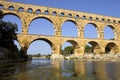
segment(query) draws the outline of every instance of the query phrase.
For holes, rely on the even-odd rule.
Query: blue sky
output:
[[[67,9],[72,10],[78,11],[91,13],[105,15],[109,16],[120,17],[120,8],[119,10],[120,4],[119,6],[120,0],[9,0],[7,1],[19,2],[28,4],[32,4],[36,5],[52,7],[57,8]],[[35,34],[50,35],[54,35],[53,24],[48,21],[44,19],[38,19],[34,21],[33,21],[30,26],[29,30],[29,34]],[[43,41],[36,41],[32,43],[29,48],[28,51],[29,54],[35,54],[39,53],[43,54],[47,54],[51,53],[51,50],[50,45]],[[69,22],[65,22],[62,26],[63,31],[62,35],[65,36],[71,36],[75,37],[77,36],[76,29],[76,25],[73,23]],[[96,30],[93,25],[87,24],[85,30],[85,37],[88,38],[96,38],[97,34]],[[17,23],[18,25],[19,30],[18,33],[21,33],[21,29],[22,23],[21,25],[20,19],[12,15],[8,15],[4,17],[5,22],[6,21],[10,21],[14,23]],[[106,27],[105,32],[105,39],[113,38],[113,32],[110,27]],[[65,43],[62,48],[64,48],[65,46],[72,45],[69,43]],[[69,25],[69,29],[68,31],[68,27]],[[70,32],[73,31],[72,33]],[[45,23],[47,24],[44,24]]]

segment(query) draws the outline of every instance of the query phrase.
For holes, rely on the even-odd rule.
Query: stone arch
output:
[[[102,52],[101,49],[101,47],[99,43],[95,41],[88,41],[85,46],[86,49],[87,46],[86,45],[90,46],[90,53],[94,53],[98,54]],[[86,52],[86,51],[85,50],[85,52]]]
[[[23,12],[24,10],[24,8],[23,7],[19,7],[18,10],[19,12]]]
[[[55,11],[53,11],[52,14],[53,16],[57,16],[57,12]]]
[[[46,10],[45,9],[44,14],[49,14],[49,12],[50,11]]]
[[[19,19],[19,21],[18,20],[13,20],[13,21],[16,21],[14,23],[16,23],[18,27],[18,33],[21,33],[22,32],[22,20],[21,17],[18,14],[12,13],[11,12],[5,13],[3,14],[3,17],[5,16],[10,15],[17,17]],[[10,22],[12,22],[12,18]],[[9,18],[11,18],[9,17]],[[3,18],[4,19],[4,18]],[[17,22],[17,23],[16,23]]]
[[[32,20],[30,21],[30,26],[28,27],[28,29],[30,28],[31,24],[34,20],[37,20],[37,19],[44,19],[44,20],[47,20],[48,22],[50,22],[51,25],[50,25],[50,30],[52,30],[52,31],[49,31],[49,32],[47,31],[48,33],[45,34],[45,35],[54,35],[55,34],[55,27],[53,21],[52,20],[46,17],[43,17],[41,16],[41,17],[36,17],[32,19]],[[29,33],[31,33],[29,32],[30,30],[28,30]],[[44,35],[44,34],[42,33]],[[52,26],[51,26],[52,25]],[[49,26],[48,26],[49,27]],[[39,34],[39,33],[38,33]],[[48,34],[49,33],[49,34]]]
[[[113,42],[110,42],[106,44],[105,49],[105,53],[118,53],[119,52],[119,48],[117,44]]]
[[[8,10],[14,10],[14,6],[10,6],[9,5]]]
[[[32,8],[28,8],[27,11],[28,13],[32,13],[33,11],[33,9]]]
[[[49,45],[51,48],[52,53],[51,51],[52,54],[54,50],[55,49],[54,44],[51,40],[44,38],[37,38],[35,39],[30,42],[29,42],[28,46],[28,50],[30,46],[33,42],[41,40],[42,41],[46,42],[48,45],[49,43]],[[37,44],[38,44],[38,43],[37,42]]]
[[[74,54],[78,53],[76,52],[78,47],[79,47],[79,45],[77,41],[73,40],[66,40],[66,42],[65,40],[63,44],[62,42],[63,45],[65,42],[71,43],[69,44],[72,44],[73,48],[73,54]]]
[[[69,37],[78,37],[80,33],[80,30],[79,30],[78,24],[73,20],[68,19],[68,20],[63,21],[63,23],[62,23],[62,27],[61,26],[62,36],[69,36]],[[64,27],[66,27],[66,26],[64,26],[64,23],[68,24],[66,22],[70,22],[69,24],[71,24],[71,25],[68,26],[68,28],[65,29]],[[72,29],[71,28],[69,28],[69,26],[71,26],[72,25]],[[66,31],[68,31],[68,33]],[[73,35],[72,33],[74,33]],[[71,23],[72,23],[72,24]],[[74,27],[74,28],[73,28]],[[69,29],[70,29],[70,30]],[[65,31],[65,32],[64,32]],[[73,31],[73,32],[72,32]],[[71,34],[72,34],[72,35]]]
[[[40,8],[39,10],[38,8],[36,11],[36,14],[40,14],[41,12]]]
[[[4,5],[0,4],[0,9],[4,9]]]
[[[84,37],[87,38],[98,38],[98,33],[97,35],[98,31],[98,27],[97,24],[90,22],[86,24],[84,28]],[[92,28],[89,28],[90,27]]]
[[[112,40],[116,38],[116,36],[117,36],[115,27],[112,25],[105,25],[104,28],[104,39],[111,39]],[[108,36],[107,32],[108,33],[110,34]],[[109,31],[110,32],[108,32],[108,31]]]

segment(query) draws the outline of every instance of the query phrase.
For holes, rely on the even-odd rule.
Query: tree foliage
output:
[[[86,45],[85,50],[86,53],[88,53],[92,52],[92,47],[91,47],[88,45]]]
[[[7,58],[11,59],[15,59],[19,57],[18,52],[17,46],[14,44],[14,40],[17,40],[17,34],[15,33],[18,29],[17,26],[18,25],[14,23],[14,24],[10,22],[6,22],[2,20],[3,16],[3,12],[1,10],[0,13],[0,46],[1,48],[0,49],[4,49],[3,50],[7,49],[9,52],[8,54],[4,54],[4,57]]]
[[[73,46],[67,46],[67,48],[66,46],[64,50],[61,50],[61,52],[63,55],[72,54],[73,54],[73,49],[74,51]]]

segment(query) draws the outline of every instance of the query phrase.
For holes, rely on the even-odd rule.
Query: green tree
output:
[[[92,50],[92,48],[88,45],[86,45],[85,50],[85,52],[90,53]]]
[[[73,46],[66,46],[68,47],[64,47],[66,48],[62,51],[64,55],[71,54],[73,54],[73,49],[74,51]]]
[[[9,50],[9,54],[4,54],[7,55],[7,58],[14,59],[15,59],[19,56],[17,55],[18,51],[17,47],[14,43],[14,40],[17,40],[17,34],[15,32],[18,30],[17,25],[18,24],[14,24],[10,22],[6,22],[2,20],[3,16],[3,12],[1,10],[0,13],[0,47],[5,48]]]

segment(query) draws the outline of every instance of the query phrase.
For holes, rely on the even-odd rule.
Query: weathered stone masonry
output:
[[[74,47],[75,48],[74,53],[76,55],[83,55],[85,47],[88,42],[91,43],[94,49],[94,53],[104,53],[105,51],[106,46],[109,46],[110,50],[110,52],[115,53],[119,53],[120,51],[120,18],[111,17],[107,16],[93,14],[82,12],[73,11],[69,10],[60,9],[47,7],[31,5],[29,4],[24,4],[12,2],[0,1],[0,11],[1,9],[4,13],[4,15],[8,14],[12,14],[20,18],[20,19],[22,23],[22,33],[20,34],[18,34],[18,41],[20,44],[21,48],[23,48],[26,53],[29,46],[33,41],[38,40],[43,40],[49,43],[52,49],[52,53],[55,54],[60,54],[61,48],[64,42],[70,42]],[[54,26],[55,35],[53,36],[48,36],[38,35],[28,34],[28,29],[31,22],[37,18],[45,18],[49,20]],[[66,21],[71,21],[75,23],[77,27],[78,35],[78,37],[65,37],[61,36],[62,26],[62,24]],[[88,23],[95,25],[95,26],[97,29],[97,39],[88,39],[84,38],[84,28],[86,24],[90,24]],[[106,40],[105,41],[103,31],[104,33],[104,27],[108,25],[114,30],[114,36],[115,34],[114,40]]]

